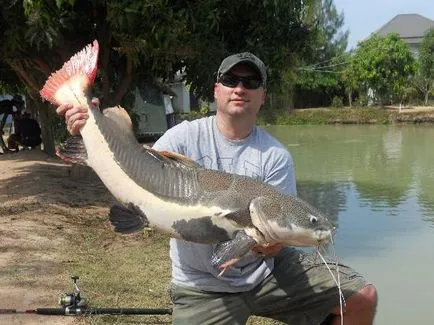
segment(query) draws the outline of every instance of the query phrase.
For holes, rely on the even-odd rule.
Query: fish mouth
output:
[[[337,227],[335,226],[331,226],[331,228],[323,229],[318,229],[315,231],[315,235],[318,241],[318,245],[320,246],[325,244],[332,240],[333,236],[337,229]]]
[[[317,245],[320,246],[325,244],[332,238],[333,230],[326,230],[318,229],[320,230],[315,230],[313,236],[317,241]]]
[[[283,228],[276,222],[272,222],[268,223],[262,223],[260,229],[256,227],[257,231],[261,234],[267,243],[279,243],[290,246],[303,247],[313,247],[320,246],[327,243],[332,238],[332,231],[327,229],[319,229],[313,230],[293,225],[287,228]]]
[[[277,224],[270,224],[266,227],[262,229],[261,233],[268,242],[275,243],[281,243],[285,245],[291,246],[302,247],[313,247],[320,246],[325,244],[331,239],[332,235],[332,231],[328,229],[317,229],[315,230],[307,229],[293,225],[287,228],[283,228]]]
[[[314,230],[314,231],[302,229],[301,228],[291,233],[287,233],[283,236],[281,236],[281,240],[284,244],[292,246],[307,247],[312,247],[321,246],[325,244],[330,240],[331,236],[331,230]]]

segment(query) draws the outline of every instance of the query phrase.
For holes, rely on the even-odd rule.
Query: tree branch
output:
[[[126,93],[129,89],[132,82],[133,64],[132,60],[128,57],[126,57],[126,66],[125,73],[121,82],[114,97],[113,101],[111,105],[120,103],[121,100]]]
[[[27,71],[31,71],[30,67],[26,67],[21,60],[6,60],[7,64],[11,67],[23,82],[25,84],[34,92],[38,92],[39,88],[39,84],[36,81]]]

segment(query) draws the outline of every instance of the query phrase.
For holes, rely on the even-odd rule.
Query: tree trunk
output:
[[[292,92],[288,94],[286,107],[288,111],[294,109],[294,97],[293,92]]]
[[[50,155],[55,155],[55,148],[53,128],[54,112],[54,108],[49,106],[51,105],[47,102],[43,103],[38,100],[32,100],[32,105],[35,105],[38,109],[40,119],[41,127],[41,134],[43,145],[43,151]]]
[[[429,91],[427,91],[425,92],[424,101],[424,105],[427,106],[428,104],[429,95]]]
[[[352,105],[352,91],[350,91],[352,90],[348,91],[348,98],[349,106],[351,109]]]
[[[289,111],[293,110],[295,106],[294,103],[295,101],[293,87],[288,87],[286,92],[280,95],[280,107],[278,108],[281,108],[287,111]]]

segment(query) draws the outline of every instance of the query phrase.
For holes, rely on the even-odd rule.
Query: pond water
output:
[[[338,228],[334,238],[337,255],[342,262],[355,268],[377,287],[379,294],[379,303],[375,325],[400,324],[434,324],[434,140],[434,126],[365,126],[271,126],[266,128],[282,142],[291,152],[295,162],[299,196],[318,207],[337,223]]]

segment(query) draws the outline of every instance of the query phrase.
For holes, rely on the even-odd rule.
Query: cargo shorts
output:
[[[174,304],[172,325],[202,325],[211,324],[238,325],[245,324],[251,315],[271,318],[287,324],[298,325],[319,325],[327,319],[331,310],[339,306],[339,293],[336,284],[327,268],[317,254],[308,254],[293,248],[285,248],[275,258],[275,266],[273,272],[257,286],[249,291],[237,293],[225,293],[204,291],[189,287],[180,286],[172,283],[171,290],[171,297]],[[346,301],[352,295],[368,284],[362,276],[346,265],[339,264],[339,277],[342,291]],[[336,264],[329,260],[329,266],[336,278]]]

